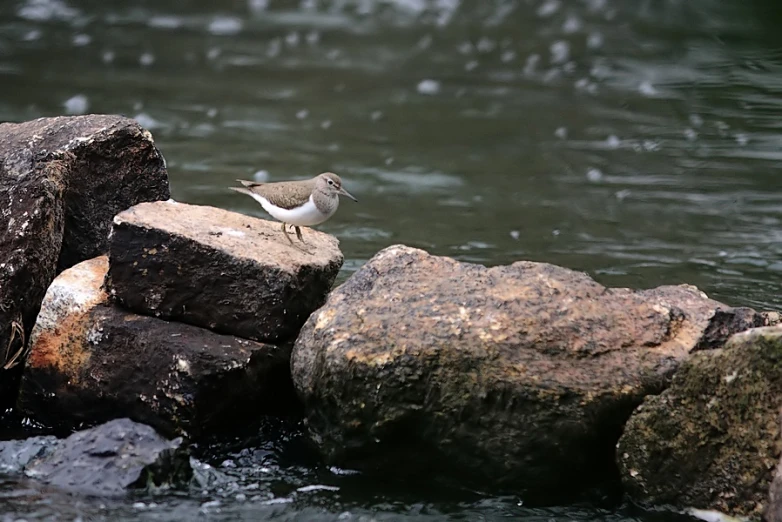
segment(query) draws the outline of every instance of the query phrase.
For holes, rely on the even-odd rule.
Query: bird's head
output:
[[[348,191],[343,188],[341,178],[336,174],[329,172],[325,172],[316,177],[316,187],[318,190],[328,194],[343,195],[357,202],[356,198],[351,195]]]

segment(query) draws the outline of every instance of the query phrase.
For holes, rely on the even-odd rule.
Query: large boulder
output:
[[[84,423],[94,424],[118,417],[127,417],[150,425],[167,435],[181,434],[196,437],[225,432],[248,423],[264,414],[279,411],[295,401],[288,368],[290,349],[219,334],[189,325],[133,314],[111,304],[101,286],[108,268],[108,259],[104,256],[78,264],[59,275],[47,291],[31,340],[31,353],[23,376],[19,399],[20,410],[49,425],[71,430]]]
[[[45,291],[57,272],[79,261],[106,252],[110,223],[116,213],[138,202],[169,198],[169,191],[165,165],[148,132],[140,128],[136,122],[122,117],[89,115],[77,117],[44,118],[19,124],[8,123],[0,124],[0,203],[3,207],[0,216],[0,372],[0,410],[13,401],[21,367],[25,359],[24,349]]]
[[[188,450],[182,445],[181,439],[165,440],[150,427],[124,419],[117,419],[91,429],[74,433],[64,440],[51,437],[34,437],[29,439],[0,442],[0,471],[7,473],[20,473],[49,485],[71,492],[90,495],[113,495],[122,494],[131,489],[143,489],[150,485],[177,487],[186,486],[192,476]]]
[[[328,462],[386,474],[411,474],[431,468],[464,475],[465,480],[531,493],[529,498],[555,500],[605,479],[618,486],[614,449],[626,420],[646,395],[662,392],[678,366],[709,332],[709,342],[715,342],[720,331],[726,336],[733,321],[719,319],[720,329],[710,323],[718,310],[731,311],[691,286],[669,286],[643,291],[605,288],[584,274],[547,264],[524,262],[491,268],[464,263],[395,245],[380,252],[330,295],[326,304],[309,318],[295,344],[291,364],[295,387],[305,404],[308,428]]]
[[[734,516],[758,518],[765,512],[767,520],[779,520],[780,478],[774,481],[782,447],[780,416],[782,405],[782,326],[753,329],[733,336],[724,348],[696,354],[679,369],[670,387],[659,396],[648,397],[629,420],[616,450],[623,482],[630,499],[643,504],[667,504],[678,507],[714,510]]]
[[[0,157],[4,157],[5,166],[13,165],[22,170],[16,174],[33,171],[40,162],[50,156],[64,158],[68,167],[64,185],[65,229],[58,262],[58,272],[79,262],[106,253],[111,222],[115,214],[140,202],[170,199],[168,178],[164,159],[156,147],[151,134],[132,119],[114,115],[86,115],[84,116],[44,118],[26,122],[0,124]]]
[[[211,207],[162,202],[140,204],[116,216],[110,242],[110,266],[106,284],[113,297],[124,306],[139,313],[188,323],[221,332],[266,342],[280,343],[293,338],[309,315],[324,302],[343,261],[336,237],[308,230],[306,247],[291,244],[284,237],[278,224]]]

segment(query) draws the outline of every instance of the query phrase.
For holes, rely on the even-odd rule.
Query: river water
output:
[[[174,199],[266,216],[253,200],[226,190],[236,178],[279,180],[308,177],[325,170],[337,172],[361,203],[347,201],[322,229],[339,237],[346,259],[342,281],[381,248],[398,242],[468,261],[494,265],[524,259],[550,262],[585,271],[607,286],[646,287],[690,282],[725,303],[777,310],[782,303],[782,185],[776,169],[782,157],[782,4],[774,0],[336,0],[169,0],[122,2],[91,0],[4,0],[0,7],[0,120],[15,121],[50,115],[97,112],[126,114],[150,129],[167,160]],[[294,427],[258,445],[244,457],[221,445],[210,462],[227,474],[236,489],[207,488],[199,494],[108,503],[37,494],[35,486],[10,480],[0,484],[0,496],[12,507],[4,520],[106,519],[111,520],[354,520],[393,519],[401,514],[422,519],[626,520],[638,516],[650,520],[660,515],[567,507],[528,511],[522,499],[459,491],[435,491],[376,484],[324,469],[298,451],[301,436]]]

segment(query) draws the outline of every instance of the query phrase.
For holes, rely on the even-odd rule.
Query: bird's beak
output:
[[[342,187],[341,187],[338,192],[341,195],[343,195],[351,199],[356,202],[357,202],[357,199],[354,197],[346,190]]]

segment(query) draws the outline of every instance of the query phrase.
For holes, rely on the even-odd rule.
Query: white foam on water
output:
[[[143,66],[150,66],[154,63],[156,59],[154,55],[153,54],[149,52],[145,52],[139,56],[139,63]]]
[[[441,85],[439,81],[431,79],[424,79],[418,83],[417,87],[417,91],[421,94],[430,95],[434,95],[440,93]]]
[[[211,34],[221,36],[235,35],[241,32],[243,25],[242,20],[236,17],[224,16],[219,16],[212,19],[207,28],[207,29]]]
[[[588,181],[595,183],[601,181],[603,177],[603,172],[596,168],[591,168],[587,170],[586,177]]]
[[[297,491],[302,493],[316,491],[338,491],[341,489],[335,486],[321,485],[310,485],[297,488]]]
[[[66,100],[63,104],[64,109],[67,114],[72,115],[79,115],[87,113],[89,109],[89,100],[86,96],[82,94],[78,94]]]
[[[551,56],[551,62],[555,64],[565,63],[569,59],[570,53],[570,45],[567,41],[561,40],[556,42],[552,43],[549,49]]]

